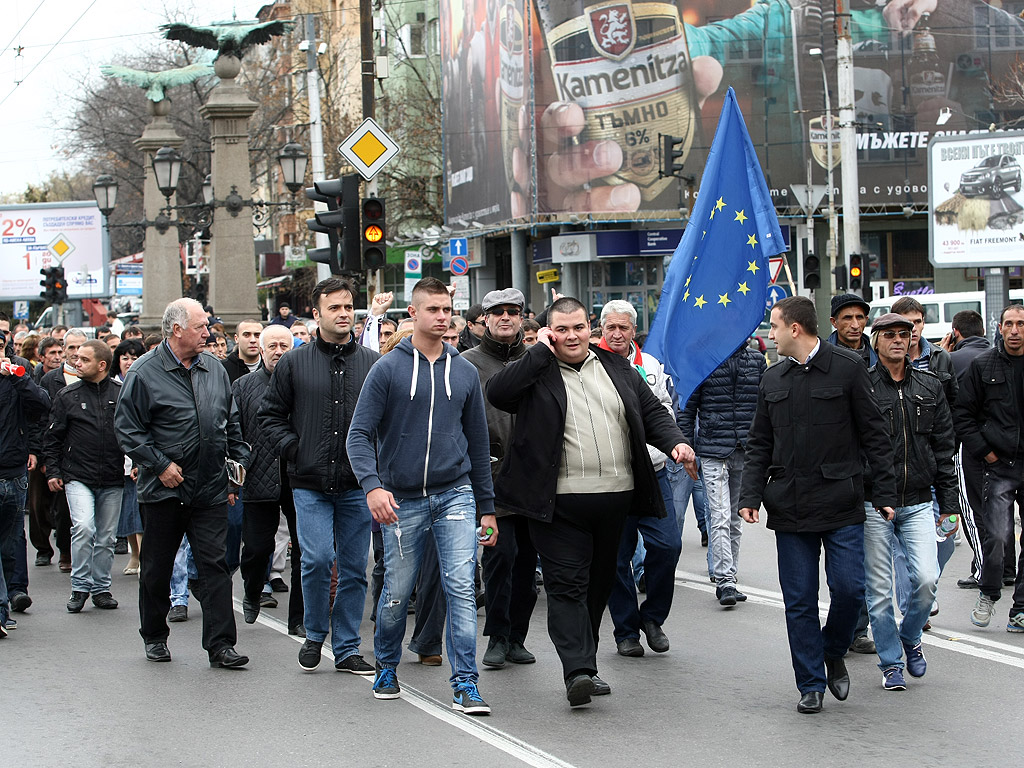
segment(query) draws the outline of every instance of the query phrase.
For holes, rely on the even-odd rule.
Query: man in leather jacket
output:
[[[878,318],[872,326],[872,345],[880,361],[869,370],[874,394],[894,447],[897,500],[893,516],[880,516],[869,502],[865,506],[865,565],[868,607],[885,690],[905,690],[904,660],[911,677],[923,677],[927,668],[921,644],[921,634],[932,607],[939,575],[931,487],[937,488],[941,524],[951,515],[960,515],[958,488],[953,466],[955,442],[952,419],[941,382],[933,374],[913,368],[907,354],[914,323],[899,314],[887,313]],[[905,553],[910,589],[901,624],[897,631],[892,598],[893,564],[893,543],[898,538]]]
[[[162,317],[163,342],[135,362],[126,377],[115,415],[115,426],[121,447],[139,469],[138,494],[147,539],[141,555],[140,590],[141,630],[148,660],[160,663],[172,660],[166,644],[169,631],[165,620],[170,606],[170,583],[174,559],[184,534],[189,538],[203,592],[203,646],[209,654],[211,666],[234,668],[248,664],[248,658],[235,652],[236,632],[226,554],[228,478],[226,463],[228,459],[247,465],[250,447],[242,440],[238,411],[231,395],[228,373],[215,357],[203,351],[209,334],[207,314],[196,300],[182,298],[169,304]]]

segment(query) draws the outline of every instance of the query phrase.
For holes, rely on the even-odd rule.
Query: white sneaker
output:
[[[994,600],[983,593],[979,593],[979,595],[971,615],[971,620],[974,625],[981,627],[987,627],[990,622],[994,607]]]

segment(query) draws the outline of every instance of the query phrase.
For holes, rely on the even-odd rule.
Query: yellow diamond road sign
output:
[[[49,251],[54,255],[58,263],[62,263],[70,254],[75,248],[74,244],[69,241],[64,234],[59,234],[48,246]]]
[[[372,118],[367,118],[337,149],[349,163],[367,180],[371,180],[401,149],[394,141]]]

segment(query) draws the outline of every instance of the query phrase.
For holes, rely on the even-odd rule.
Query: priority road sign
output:
[[[369,116],[337,149],[343,156],[368,182],[400,151],[399,145]]]

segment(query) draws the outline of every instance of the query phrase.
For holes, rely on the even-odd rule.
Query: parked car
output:
[[[960,182],[960,191],[966,197],[975,197],[986,195],[993,197],[1000,197],[1004,195],[1006,189],[1012,188],[1014,192],[1019,192],[1021,188],[1021,170],[1017,161],[1013,156],[1005,154],[996,154],[986,158],[976,167],[963,173]]]
[[[998,316],[1003,307],[994,307],[990,315],[983,290],[972,292],[956,292],[936,294],[914,294],[913,298],[917,299],[925,309],[925,325],[923,331],[924,337],[930,341],[938,341],[951,331],[951,323],[954,315],[959,311],[972,310],[980,313],[984,319],[987,330],[990,323],[998,323]],[[869,334],[871,324],[880,316],[890,311],[892,305],[900,296],[894,295],[883,299],[871,301],[867,322]],[[1009,292],[1011,303],[1024,303],[1024,290],[1016,289]]]

